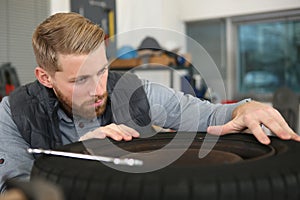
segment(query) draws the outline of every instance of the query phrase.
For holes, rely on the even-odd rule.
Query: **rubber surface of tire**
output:
[[[266,200],[300,200],[300,143],[292,141],[283,141],[274,137],[271,138],[272,143],[268,146],[262,145],[251,135],[245,134],[233,134],[220,137],[215,147],[222,145],[227,144],[223,149],[230,148],[236,143],[245,150],[258,148],[260,152],[269,156],[259,155],[253,158],[244,158],[242,161],[231,163],[199,165],[187,164],[176,164],[176,162],[160,170],[147,173],[127,173],[115,170],[99,162],[55,156],[43,155],[36,160],[33,167],[30,179],[43,178],[62,187],[66,199],[74,200],[103,199],[107,200],[112,199],[134,200],[149,199],[169,199],[216,200],[241,200],[259,199]],[[130,142],[115,142],[125,148],[130,146],[135,148],[141,144],[145,149],[145,144],[152,146],[162,141],[170,141],[175,133],[162,133],[148,139],[136,139]],[[74,152],[82,152],[86,151],[84,145],[80,142],[63,146],[63,150]],[[202,141],[205,135],[198,133],[191,147],[199,150]],[[270,154],[268,149],[275,150]]]

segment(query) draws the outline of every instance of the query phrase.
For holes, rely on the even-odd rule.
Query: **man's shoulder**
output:
[[[5,123],[9,123],[10,122],[12,118],[11,117],[11,111],[10,107],[9,96],[5,96],[0,103],[0,123],[5,122]]]
[[[4,96],[6,97],[3,97],[1,102],[0,103],[0,110],[5,109],[3,110],[8,110],[10,107],[9,100],[9,96]],[[2,113],[1,111],[0,113]]]
[[[35,91],[39,89],[37,88],[41,88],[41,87],[38,81],[33,81],[35,82],[32,82],[22,85],[21,86],[16,88],[11,94],[13,95],[18,94],[24,92],[30,94],[30,90],[33,91]]]
[[[53,98],[55,97],[55,95],[53,91],[49,88],[47,88],[41,84],[37,81],[33,81],[35,82],[28,83],[21,86],[15,89],[10,95],[9,101],[12,106],[17,106],[23,103],[23,104],[26,102],[30,103],[28,102],[34,103],[32,102],[42,101],[46,99]]]

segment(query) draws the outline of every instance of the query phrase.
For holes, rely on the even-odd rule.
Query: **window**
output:
[[[252,22],[240,23],[237,26],[237,38],[238,42],[237,61],[239,93],[256,93],[271,94],[278,88],[282,86],[287,86],[295,92],[300,93],[300,18],[295,17],[291,18],[284,17],[273,21],[258,22],[257,20]]]

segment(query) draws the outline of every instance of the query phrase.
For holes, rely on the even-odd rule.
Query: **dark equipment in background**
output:
[[[273,97],[273,101],[272,103],[274,108],[276,108],[281,114],[287,122],[292,129],[296,132],[298,131],[299,115],[299,99],[298,95],[293,92],[292,90],[287,87],[279,87],[275,92]]]
[[[6,63],[0,66],[0,101],[4,96],[8,96],[14,89],[20,86],[20,82],[17,74],[15,68],[10,64],[12,63]]]
[[[71,0],[71,11],[74,12],[78,13],[85,17],[89,19],[93,22],[97,24],[104,30],[105,34],[105,43],[107,50],[106,49],[107,57],[109,58],[113,56],[111,55],[115,55],[116,51],[117,38],[113,36],[115,36],[117,30],[116,29],[116,4],[115,0]]]

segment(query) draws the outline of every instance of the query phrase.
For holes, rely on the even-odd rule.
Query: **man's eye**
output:
[[[108,68],[106,67],[102,69],[98,72],[98,75],[103,75]]]
[[[74,82],[77,84],[81,84],[85,82],[86,80],[86,78],[78,78],[80,79],[76,79]]]

